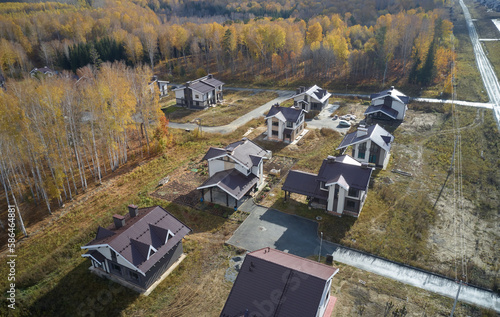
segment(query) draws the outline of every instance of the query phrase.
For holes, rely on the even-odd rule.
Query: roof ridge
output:
[[[253,253],[257,253],[257,252],[265,249],[269,249],[268,252],[272,252],[270,251],[276,252],[296,258],[315,265],[315,266],[326,267],[334,269],[338,269],[338,268],[331,266],[331,267],[325,264],[317,262],[313,260],[306,258],[301,257],[294,254],[281,251],[280,250],[268,247],[265,247],[251,252],[246,255],[250,255],[256,258],[264,260],[268,262],[274,263],[288,268],[291,270],[296,270],[291,268],[287,266],[258,257],[254,256]],[[298,272],[312,276],[313,275],[300,271],[296,271]]]

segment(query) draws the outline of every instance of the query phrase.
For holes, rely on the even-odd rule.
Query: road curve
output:
[[[499,130],[500,130],[500,84],[492,66],[487,57],[479,40],[475,27],[473,23],[468,9],[463,0],[459,0],[460,4],[464,13],[464,15],[476,58],[477,65],[479,70],[490,101],[493,105],[493,109]]]

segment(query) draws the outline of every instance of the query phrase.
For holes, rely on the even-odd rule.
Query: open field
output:
[[[494,41],[496,42],[491,41],[493,42],[482,42],[485,49],[488,55],[488,57],[493,67],[498,78],[500,78],[500,41]]]
[[[456,78],[457,82],[457,87],[456,91],[458,100],[477,101],[488,102],[488,97],[484,89],[484,86],[477,66],[473,49],[465,21],[464,14],[457,0],[453,6],[453,18],[456,19],[452,21],[454,25],[453,32],[458,43],[455,48],[457,56],[456,61],[456,68],[457,74]]]
[[[197,118],[201,119],[201,125],[206,126],[220,126],[228,124],[241,116],[275,98],[279,95],[273,92],[259,92],[255,93],[250,91],[236,91],[226,90],[224,93],[224,102],[214,107],[210,107],[203,110],[190,110],[174,106],[162,109],[165,113],[170,121],[175,122],[183,123],[194,122]]]
[[[223,278],[230,258],[239,252],[224,245],[243,218],[216,216],[217,212],[207,212],[185,206],[182,200],[171,202],[151,196],[161,178],[172,174],[171,182],[180,181],[188,174],[193,174],[193,182],[204,175],[199,161],[209,146],[221,146],[241,138],[250,126],[255,129],[248,137],[256,140],[264,130],[263,120],[255,120],[229,135],[206,135],[198,140],[193,133],[173,131],[176,145],[161,155],[114,177],[107,178],[103,185],[78,197],[37,226],[37,233],[28,228],[31,237],[21,240],[16,249],[18,263],[16,280],[18,307],[13,316],[39,315],[66,316],[119,315],[124,316],[218,316],[232,285]],[[434,212],[431,208],[444,181],[452,150],[450,136],[450,117],[446,106],[410,105],[407,121],[395,130],[396,142],[389,169],[396,168],[412,172],[414,177],[408,178],[385,171],[376,173],[374,184],[360,218],[332,217],[319,210],[309,210],[300,196],[284,205],[278,183],[262,203],[312,219],[321,214],[320,229],[327,239],[431,270],[452,274],[454,256],[449,236],[451,228],[449,184],[445,189]],[[81,257],[81,246],[93,238],[98,225],[108,226],[114,213],[124,214],[129,203],[145,206],[159,203],[194,230],[185,243],[186,260],[148,297],[139,297],[135,293],[92,275],[87,270],[89,263]],[[498,271],[498,234],[494,225],[498,220],[498,166],[499,149],[497,133],[490,111],[473,109],[461,109],[464,156],[464,187],[470,209],[467,213],[469,227],[467,247],[472,253],[470,280],[484,279],[492,287],[494,274]],[[393,310],[404,307],[412,314],[447,315],[453,300],[423,291],[340,264],[341,270],[332,286],[332,295],[339,298],[333,316],[379,315],[391,301],[394,305]],[[295,146],[287,146],[274,142],[261,142],[277,156],[291,157],[297,168],[316,172],[325,156],[332,155],[343,137],[330,129],[312,130]],[[476,308],[460,304],[455,316],[490,316]],[[354,113],[364,106],[352,102],[345,105],[345,112]],[[159,189],[169,198],[169,187]],[[5,275],[6,267],[1,265],[0,274]],[[179,191],[173,186],[170,193]],[[0,313],[7,313],[3,305]]]

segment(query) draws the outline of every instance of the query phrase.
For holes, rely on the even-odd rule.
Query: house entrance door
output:
[[[371,154],[369,157],[369,163],[373,163],[376,164],[377,160],[377,156],[375,154]]]

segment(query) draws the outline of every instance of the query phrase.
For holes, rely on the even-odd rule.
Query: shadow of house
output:
[[[355,223],[357,218],[351,217],[337,217],[335,216],[322,214],[321,225],[317,226],[319,229],[316,230],[316,235],[319,235],[318,230],[324,233],[324,239],[334,243],[341,243],[342,240],[347,234]],[[296,201],[292,198],[287,198],[287,205],[293,204],[300,208],[304,205],[301,201]],[[277,209],[282,206],[282,198],[280,198],[281,202],[277,201],[271,208]],[[320,213],[318,212],[324,213],[323,209],[314,208],[309,212],[316,214]],[[306,219],[299,216],[294,216],[300,219]],[[313,223],[318,224],[318,223],[312,220],[308,220]],[[287,241],[286,235],[283,241]]]
[[[139,296],[139,294],[121,285],[95,275],[88,272],[89,263],[86,261],[81,261],[81,263],[63,277],[52,290],[47,293],[27,308],[26,315],[40,316],[119,316],[129,303],[133,303]]]

